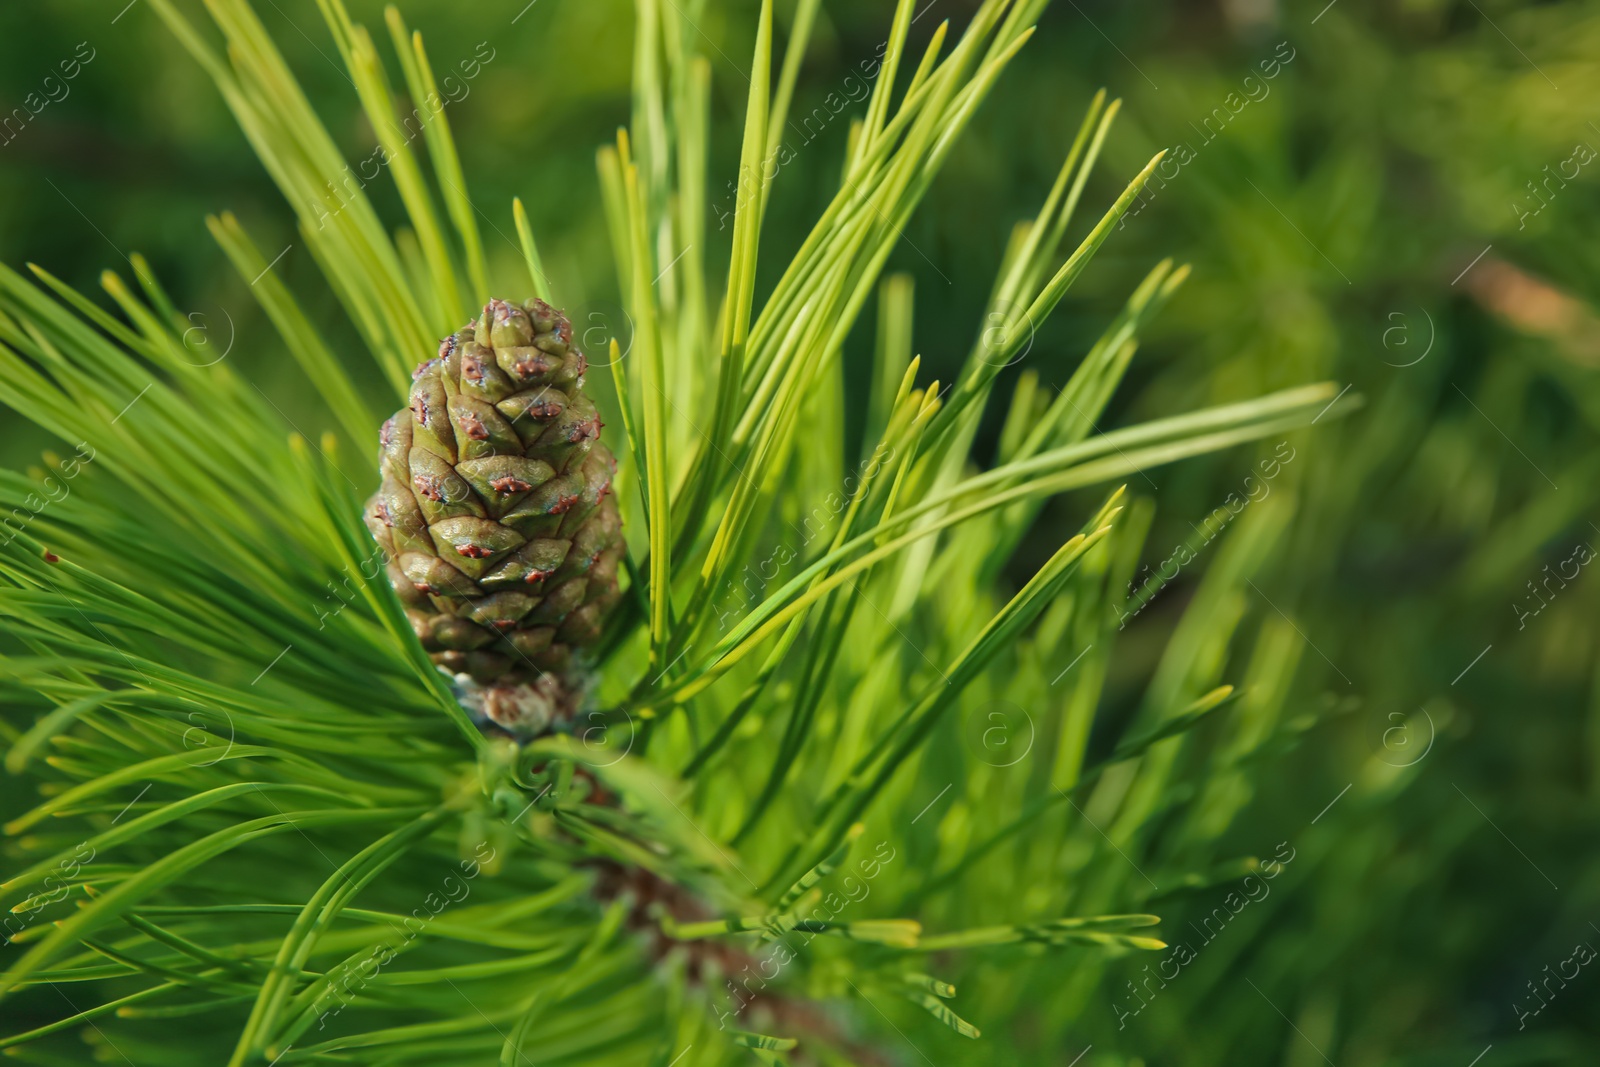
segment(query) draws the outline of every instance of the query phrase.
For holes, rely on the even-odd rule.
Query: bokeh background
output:
[[[948,381],[977,333],[1007,227],[1040,203],[1093,91],[1104,85],[1124,106],[1085,201],[1095,215],[1157,149],[1176,160],[1007,376],[1059,385],[1137,280],[1164,255],[1192,264],[1195,273],[1156,324],[1103,428],[1325,378],[1350,388],[1272,483],[1272,504],[1247,513],[1128,624],[1107,700],[1135,699],[1207,571],[1233,540],[1249,536],[1248,596],[1219,606],[1217,655],[1242,666],[1267,641],[1282,645],[1274,677],[1229,679],[1282,690],[1295,731],[1234,782],[1240,814],[1210,848],[1217,856],[1294,851],[1281,881],[1157,998],[1134,961],[1112,966],[1064,1035],[1040,995],[1039,1047],[1079,1049],[1095,1064],[1480,1065],[1594,1063],[1600,1048],[1600,856],[1595,847],[1600,749],[1599,578],[1586,565],[1600,541],[1600,195],[1600,3],[1501,0],[1057,0],[918,213],[891,268],[916,279],[917,349],[930,372]],[[47,0],[0,6],[0,258],[38,263],[86,292],[141,253],[191,319],[197,358],[225,352],[289,415],[313,432],[326,418],[204,227],[207,213],[235,211],[267,252],[293,243],[292,217],[210,84],[141,0]],[[461,79],[449,111],[496,276],[518,276],[510,198],[525,199],[559,296],[580,323],[622,334],[593,154],[629,116],[632,14],[625,0],[404,0],[437,68]],[[312,0],[262,0],[256,8],[354,163],[373,143]],[[1130,489],[1159,502],[1147,560],[1152,569],[1250,474],[1253,457],[1239,450],[1153,472]],[[894,7],[888,0],[827,0],[794,108],[806,115],[878,48]],[[713,187],[734,175],[754,3],[725,0],[697,20],[715,68]],[[846,130],[840,121],[780,173],[763,240],[776,251],[794,249],[836,185]],[[341,316],[304,251],[291,249],[278,268],[336,338]],[[26,468],[47,443],[12,418],[0,424],[0,462]],[[912,41],[970,16],[973,0],[925,0]],[[1166,927],[1179,929],[1218,902],[1200,891],[1161,902]],[[356,18],[381,27],[381,4],[350,0]],[[381,180],[367,191],[397,218],[397,199]],[[977,442],[983,460],[1000,427]]]

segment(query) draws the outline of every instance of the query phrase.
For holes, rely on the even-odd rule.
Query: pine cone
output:
[[[384,423],[381,438],[382,486],[366,507],[366,523],[388,557],[387,573],[434,663],[455,675],[464,702],[480,719],[520,736],[532,735],[575,713],[582,680],[572,669],[574,651],[597,640],[605,613],[618,597],[617,570],[623,550],[620,515],[610,491],[616,460],[599,440],[602,422],[583,389],[586,358],[573,346],[570,322],[559,312],[537,298],[522,306],[493,299],[478,319],[441,343],[438,357],[416,368],[409,406]]]

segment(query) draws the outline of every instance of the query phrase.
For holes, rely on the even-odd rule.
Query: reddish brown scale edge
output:
[[[531,484],[511,475],[490,480],[489,484],[497,493],[508,494],[527,491],[532,488]]]
[[[514,369],[519,376],[526,377],[532,377],[548,373],[556,364],[553,360],[546,356],[542,356],[521,360],[514,364]]]

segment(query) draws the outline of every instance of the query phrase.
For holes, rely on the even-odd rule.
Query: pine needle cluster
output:
[[[638,2],[633,122],[597,155],[618,283],[634,328],[631,349],[587,354],[619,467],[614,486],[626,537],[621,598],[581,663],[591,682],[584,708],[554,731],[516,740],[483,731],[415,635],[361,514],[377,483],[378,420],[405,400],[414,367],[496,296],[562,303],[521,202],[510,206],[523,271],[493,275],[481,229],[506,213],[474,204],[442,109],[415,139],[399,118],[439,92],[421,37],[387,12],[399,82],[339,0],[318,1],[406,212],[396,227],[338,179],[346,162],[246,0],[208,0],[209,26],[150,2],[213,81],[288,203],[362,350],[336,348],[234,216],[208,224],[278,334],[240,340],[290,355],[333,415],[328,432],[306,435],[229,361],[195,365],[175,303],[141,261],[102,280],[111,311],[39,268],[0,271],[0,399],[77,452],[30,474],[0,472],[0,509],[27,516],[0,548],[6,770],[39,791],[37,804],[6,814],[5,1047],[26,1062],[116,1061],[180,1065],[586,1063],[881,1062],[882,1049],[937,1039],[950,1058],[995,1063],[1062,1042],[1114,958],[1164,948],[1153,927],[1162,893],[1249,874],[1254,859],[1220,860],[1212,846],[1241,804],[1241,763],[1282,734],[1279,631],[1264,635],[1243,701],[1218,676],[1243,564],[1282,528],[1269,504],[1221,548],[1132,718],[1097,723],[1101,693],[1151,511],[1116,485],[1141,469],[1288,433],[1319,417],[1338,390],[1323,383],[1102,432],[1098,427],[1149,322],[1185,280],[1187,268],[1156,262],[1053,397],[1029,376],[1007,397],[995,388],[1140,196],[1159,156],[1067,241],[1119,103],[1092,99],[1043,205],[1012,230],[982,323],[954,382],[925,381],[914,353],[912,285],[883,269],[908,220],[1046,7],[1046,0],[986,0],[959,35],[943,24],[919,56],[907,48],[915,4],[898,3],[871,96],[849,124],[836,192],[787,266],[768,264],[761,227],[817,0],[803,0],[779,56],[770,2],[759,13],[730,231],[708,227],[710,70],[692,27],[699,6]],[[1014,587],[1008,578],[1047,501],[1086,488],[1100,494],[1041,567]],[[873,333],[865,434],[845,426],[847,340]],[[989,407],[1005,414],[998,454],[979,466],[972,443]],[[727,274],[713,277],[705,249],[724,241]],[[374,367],[387,393],[357,387]]]

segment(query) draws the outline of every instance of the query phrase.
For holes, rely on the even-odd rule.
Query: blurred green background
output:
[[[1481,0],[1194,0],[1140,3],[1058,0],[941,177],[890,266],[915,277],[923,376],[949,380],[976,334],[1009,225],[1040,203],[1094,89],[1105,85],[1124,107],[1084,204],[1096,215],[1157,149],[1171,154],[1141,205],[1013,369],[1058,386],[1136,281],[1163,255],[1193,264],[1194,275],[1156,325],[1104,427],[1326,378],[1347,386],[1345,417],[1320,423],[1271,487],[1290,519],[1255,565],[1250,619],[1288,621],[1299,638],[1286,683],[1300,740],[1258,761],[1216,855],[1261,854],[1289,841],[1296,857],[1268,899],[1132,1019],[1136,964],[1113,965],[1065,1036],[1051,1018],[1028,1019],[1046,1048],[1094,1047],[1085,1064],[1501,1065],[1600,1062],[1600,968],[1574,965],[1576,944],[1600,945],[1596,762],[1600,758],[1599,579],[1575,561],[1600,541],[1599,293],[1600,3]],[[223,352],[310,433],[325,417],[204,227],[205,214],[233,210],[268,253],[294,243],[291,216],[208,81],[141,1],[50,0],[0,9],[0,257],[38,263],[86,292],[141,252],[193,321],[197,362]],[[509,200],[524,197],[560,300],[579,322],[622,335],[593,155],[630,113],[631,5],[623,0],[406,0],[401,10],[424,33],[435,68],[461,78],[449,111],[496,276],[519,276]],[[263,0],[256,8],[354,163],[373,143],[312,0]],[[1148,561],[1152,569],[1242,482],[1254,458],[1237,451],[1156,471],[1130,488],[1159,502]],[[879,47],[894,6],[887,0],[827,0],[793,112],[809,114]],[[733,175],[755,3],[714,1],[699,26],[714,66],[714,188]],[[839,122],[780,173],[762,242],[784,263],[836,185],[847,124]],[[1218,547],[1209,548],[1128,625],[1110,689],[1136,695]],[[278,268],[337,339],[341,317],[313,262],[291,247]],[[0,462],[24,468],[47,443],[13,418],[0,425]],[[912,33],[920,45],[941,19],[964,22],[973,0],[927,0]],[[1218,902],[1200,891],[1161,902],[1166,929]],[[381,4],[350,0],[358,20],[381,26]],[[397,219],[394,191],[380,180],[367,191]],[[728,255],[713,199],[713,264]],[[985,461],[999,426],[977,443]]]

